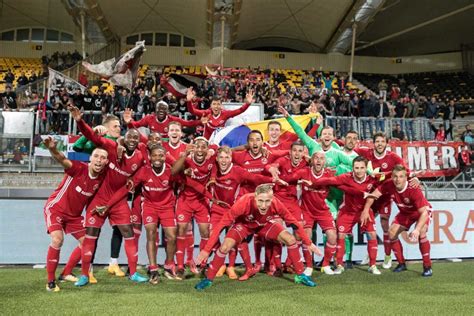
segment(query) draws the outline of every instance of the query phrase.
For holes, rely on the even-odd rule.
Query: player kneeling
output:
[[[208,242],[197,258],[196,263],[199,264],[207,259],[211,250],[216,243],[222,230],[226,227],[233,225],[226,235],[221,247],[217,250],[208,270],[207,277],[200,282],[194,287],[198,290],[203,290],[211,286],[217,272],[224,263],[226,257],[230,250],[244,240],[247,236],[255,234],[267,240],[275,242],[280,242],[287,246],[288,251],[288,255],[293,263],[297,274],[294,279],[296,283],[313,287],[317,285],[310,277],[304,274],[304,268],[295,237],[286,230],[275,217],[279,216],[289,226],[295,227],[297,232],[309,250],[319,256],[322,255],[320,251],[311,241],[306,234],[303,228],[283,204],[283,203],[273,196],[272,186],[268,184],[258,185],[254,194],[250,193],[241,197],[223,217],[220,222],[213,231]]]
[[[409,239],[413,242],[418,241],[423,263],[423,271],[422,276],[427,277],[432,276],[430,253],[430,243],[426,235],[428,229],[431,212],[431,206],[424,196],[420,188],[410,186],[408,181],[406,168],[401,165],[396,165],[393,170],[392,175],[392,181],[387,182],[375,190],[372,194],[375,198],[385,195],[392,196],[395,203],[400,211],[396,216],[388,231],[392,249],[399,263],[393,272],[401,272],[407,270],[402,245],[398,238],[399,234],[404,231],[408,231],[412,225],[416,223],[415,227],[409,235]],[[368,198],[364,210],[365,211],[369,210],[374,201],[374,198]]]

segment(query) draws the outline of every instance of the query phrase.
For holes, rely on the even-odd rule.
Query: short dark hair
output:
[[[364,162],[365,166],[369,165],[368,164],[368,159],[364,158],[366,157],[360,156],[358,156],[354,158],[352,165],[354,166],[356,162]]]
[[[382,137],[383,138],[387,141],[388,141],[387,136],[382,132],[378,132],[374,134],[373,137],[373,142],[375,142],[375,141],[378,137]]]
[[[272,121],[269,121],[267,125],[267,129],[269,129],[270,125],[278,125],[280,128],[281,130],[281,123],[275,120],[270,120]]]
[[[303,142],[300,140],[298,140],[294,142],[291,144],[291,148],[292,150],[294,146],[303,146],[303,147],[305,146]]]
[[[167,152],[166,148],[159,144],[154,144],[149,148],[150,154],[155,150],[161,150],[165,153]]]
[[[249,141],[251,133],[252,134],[259,134],[263,141],[263,136],[261,132],[258,130],[251,130],[248,135],[247,138],[247,142]]]
[[[349,130],[346,134],[346,136],[349,134],[356,134],[358,136],[359,135],[357,131],[353,130]]]

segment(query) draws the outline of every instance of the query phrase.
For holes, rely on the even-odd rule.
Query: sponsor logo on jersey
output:
[[[114,163],[110,162],[109,164],[109,168],[124,176],[129,177],[132,175],[128,173],[127,172],[122,170],[117,167]]]
[[[148,183],[153,182],[153,180],[151,178],[147,181]]]
[[[76,186],[75,190],[79,193],[88,197],[92,196],[93,194],[94,193],[83,191],[82,188],[80,186]]]
[[[245,165],[249,165],[250,163],[251,162],[247,161],[243,164]]]

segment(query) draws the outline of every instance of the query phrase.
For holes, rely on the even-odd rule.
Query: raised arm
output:
[[[197,109],[194,105],[193,100],[196,94],[192,87],[191,87],[187,89],[186,102],[187,100],[187,110],[192,114],[199,117],[206,116],[210,114],[210,111],[206,110],[201,110]]]
[[[279,111],[284,115],[290,125],[301,140],[308,148],[309,149],[314,149],[314,151],[319,151],[321,150],[321,146],[313,139],[309,136],[308,136],[301,126],[295,121],[294,120],[283,107],[279,107]]]
[[[63,153],[58,151],[56,147],[56,141],[51,137],[47,137],[43,142],[46,147],[49,151],[52,157],[63,166],[64,169],[68,169],[72,167],[72,161],[71,161],[65,157]]]

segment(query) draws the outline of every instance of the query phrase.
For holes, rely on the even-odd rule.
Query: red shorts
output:
[[[211,224],[210,228],[212,231],[212,227],[218,225],[224,214],[230,210],[229,208],[226,208],[216,204],[214,204],[211,206],[210,213],[210,224]]]
[[[160,209],[147,206],[144,206],[142,215],[144,223],[144,225],[153,224],[160,225],[165,228],[172,227],[176,227],[176,221],[174,211],[173,209]]]
[[[297,221],[302,222],[303,222],[304,218],[303,216],[303,212],[299,205],[291,204],[285,204],[285,205],[293,216],[294,216]]]
[[[191,219],[194,218],[198,224],[210,224],[210,218],[208,204],[206,200],[187,200],[183,195],[178,198],[176,209],[176,218],[178,223],[187,223],[191,222]]]
[[[393,224],[397,224],[404,227],[408,231],[410,227],[417,222],[420,216],[420,212],[413,212],[415,213],[409,215],[407,214],[398,213],[392,223]],[[431,217],[431,210],[429,210],[429,216],[426,222],[427,225],[429,225]]]
[[[360,222],[360,213],[354,213],[342,212],[340,211],[337,218],[336,222],[336,226],[339,233],[352,234],[353,226]],[[373,213],[370,209],[370,215],[371,221],[362,226],[361,227],[362,232],[375,232],[375,228],[374,224],[375,222]]]
[[[286,230],[280,222],[276,220],[270,220],[263,226],[255,228],[251,228],[243,224],[237,223],[234,224],[224,238],[230,238],[234,240],[239,244],[250,235],[255,234],[257,238],[261,238],[267,240],[274,241],[278,241],[278,236],[281,232]]]
[[[125,201],[118,203],[103,216],[99,216],[98,214],[91,214],[91,211],[98,205],[103,205],[103,203],[91,203],[88,208],[86,213],[86,217],[85,226],[88,227],[101,228],[105,222],[106,218],[108,218],[110,223],[112,226],[119,225],[131,225],[131,212],[127,202]]]
[[[389,218],[391,214],[392,203],[390,199],[389,200],[377,201],[376,200],[372,206],[372,209],[375,214],[376,213],[380,214],[381,217],[384,217]]]
[[[84,220],[83,216],[73,216],[56,211],[49,208],[44,208],[44,215],[46,223],[48,233],[59,230],[63,230],[66,234],[70,234],[74,236],[74,238],[79,239],[85,235]]]
[[[135,195],[133,201],[132,200],[131,219],[131,223],[134,224],[141,224],[142,222],[143,201],[143,199],[141,195]]]
[[[304,228],[308,228],[312,229],[316,223],[320,226],[323,232],[327,231],[328,230],[334,230],[336,229],[335,225],[334,220],[330,212],[328,210],[326,215],[314,215],[313,213],[309,212],[303,211],[304,224]]]

